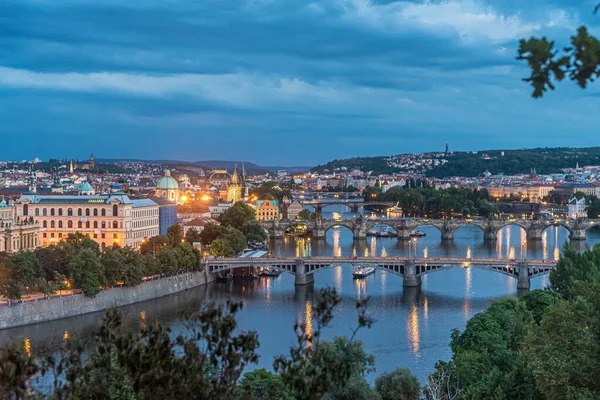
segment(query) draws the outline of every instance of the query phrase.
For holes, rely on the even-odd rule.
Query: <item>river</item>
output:
[[[450,359],[451,352],[448,346],[452,329],[463,329],[465,324],[474,314],[484,311],[494,299],[517,295],[516,279],[495,272],[473,269],[455,269],[442,271],[423,276],[421,289],[403,289],[401,277],[380,270],[363,280],[353,280],[350,267],[338,267],[316,272],[314,287],[294,288],[294,277],[285,273],[278,277],[226,283],[216,283],[167,297],[129,306],[123,308],[125,323],[129,329],[156,319],[170,324],[174,333],[182,332],[182,325],[177,316],[177,309],[197,309],[205,301],[243,300],[245,306],[237,318],[241,329],[258,331],[261,358],[255,367],[272,369],[273,357],[287,352],[294,340],[293,323],[306,320],[308,330],[312,329],[311,308],[318,289],[328,286],[334,287],[341,293],[342,301],[336,310],[334,322],[324,332],[324,338],[349,334],[356,325],[355,300],[371,295],[369,310],[376,322],[371,329],[362,329],[357,336],[376,358],[376,372],[367,377],[371,382],[378,374],[400,367],[407,367],[422,380],[433,370],[436,361]],[[511,225],[500,230],[497,243],[484,242],[482,232],[476,227],[462,227],[456,232],[454,242],[441,241],[439,230],[430,226],[421,227],[426,236],[417,239],[416,254],[420,257],[479,257],[520,258],[524,252],[530,259],[557,259],[568,236],[566,228],[548,227],[541,242],[529,242],[526,249],[521,247],[526,235],[520,227]],[[406,256],[409,251],[408,243],[394,238],[369,238],[365,241],[354,241],[350,229],[339,227],[330,229],[325,240],[311,242],[291,237],[269,243],[274,255],[294,256],[310,245],[312,255],[343,256],[359,255]],[[88,335],[102,314],[97,313],[68,319],[0,331],[0,345],[11,339],[22,340],[33,349],[51,340],[63,340],[74,335]],[[600,242],[600,231],[590,230],[586,243],[575,243],[580,251]],[[548,276],[532,279],[532,289],[548,285]]]

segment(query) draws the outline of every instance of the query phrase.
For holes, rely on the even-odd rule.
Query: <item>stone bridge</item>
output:
[[[224,273],[236,268],[253,267],[273,268],[294,275],[296,285],[305,285],[314,282],[314,273],[319,271],[337,266],[371,266],[403,277],[403,287],[417,287],[421,285],[421,276],[438,271],[454,268],[475,268],[489,270],[516,278],[518,289],[530,289],[530,278],[548,274],[556,267],[555,261],[537,260],[519,260],[468,258],[421,258],[399,257],[310,257],[308,258],[237,258],[205,259],[203,263],[205,270],[214,274]]]
[[[378,225],[386,225],[394,229],[399,239],[409,239],[411,231],[420,227],[427,225],[433,226],[440,231],[442,240],[453,240],[457,229],[464,226],[474,226],[482,230],[485,240],[493,241],[497,239],[498,231],[509,225],[517,225],[525,230],[528,240],[541,240],[544,232],[548,227],[561,226],[567,229],[571,240],[586,240],[586,230],[600,224],[600,220],[590,220],[586,219],[553,221],[549,220],[482,219],[364,219],[324,220],[319,218],[314,221],[295,221],[283,220],[265,221],[260,224],[269,232],[270,237],[275,239],[282,238],[288,229],[297,225],[305,225],[311,236],[316,239],[325,238],[327,231],[336,226],[344,226],[352,231],[355,239],[365,239],[369,230]]]
[[[329,198],[324,199],[304,200],[301,203],[305,206],[312,206],[317,214],[321,214],[324,207],[335,205],[342,205],[346,206],[350,208],[351,212],[358,213],[362,207],[363,208],[373,206],[380,206],[386,208],[392,207],[395,203],[391,202],[381,201],[370,201],[366,202],[361,198],[341,199]]]

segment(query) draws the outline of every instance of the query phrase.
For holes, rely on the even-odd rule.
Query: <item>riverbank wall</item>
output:
[[[0,330],[76,316],[100,311],[115,307],[119,307],[165,296],[183,291],[212,282],[215,278],[210,274],[203,272],[188,272],[173,276],[147,281],[132,287],[122,287],[103,290],[94,297],[87,297],[82,294],[62,297],[55,297],[31,302],[15,303],[9,306],[0,306]]]

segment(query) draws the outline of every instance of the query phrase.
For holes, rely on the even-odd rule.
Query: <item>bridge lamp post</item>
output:
[[[521,257],[524,262],[526,260],[527,250],[527,240],[524,240],[521,244]]]

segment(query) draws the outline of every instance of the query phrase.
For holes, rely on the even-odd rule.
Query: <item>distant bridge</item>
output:
[[[398,239],[409,239],[411,231],[426,225],[435,227],[440,231],[442,240],[453,240],[456,230],[464,226],[474,226],[483,232],[484,240],[495,241],[498,233],[504,226],[515,225],[524,229],[527,235],[527,239],[533,241],[542,239],[544,231],[549,227],[562,226],[567,229],[571,240],[585,240],[587,230],[600,224],[600,220],[581,219],[577,220],[559,220],[555,221],[545,220],[486,219],[387,219],[383,218],[375,219],[357,218],[359,219],[328,220],[318,219],[314,221],[296,221],[282,220],[264,221],[260,223],[273,239],[282,238],[289,229],[298,225],[305,225],[312,238],[325,238],[327,230],[337,226],[344,226],[352,231],[355,239],[365,239],[369,230],[379,225],[386,225],[395,230]]]
[[[226,272],[237,268],[256,267],[273,268],[294,275],[296,285],[303,285],[313,283],[315,272],[337,266],[371,266],[403,277],[403,287],[418,287],[421,283],[421,276],[438,271],[455,268],[476,268],[488,270],[514,277],[518,280],[517,287],[521,289],[530,289],[530,278],[548,274],[556,267],[556,262],[544,260],[517,260],[477,258],[421,258],[399,257],[319,257],[297,258],[276,257],[278,258],[228,258],[204,260],[203,264],[207,272],[215,274]]]

